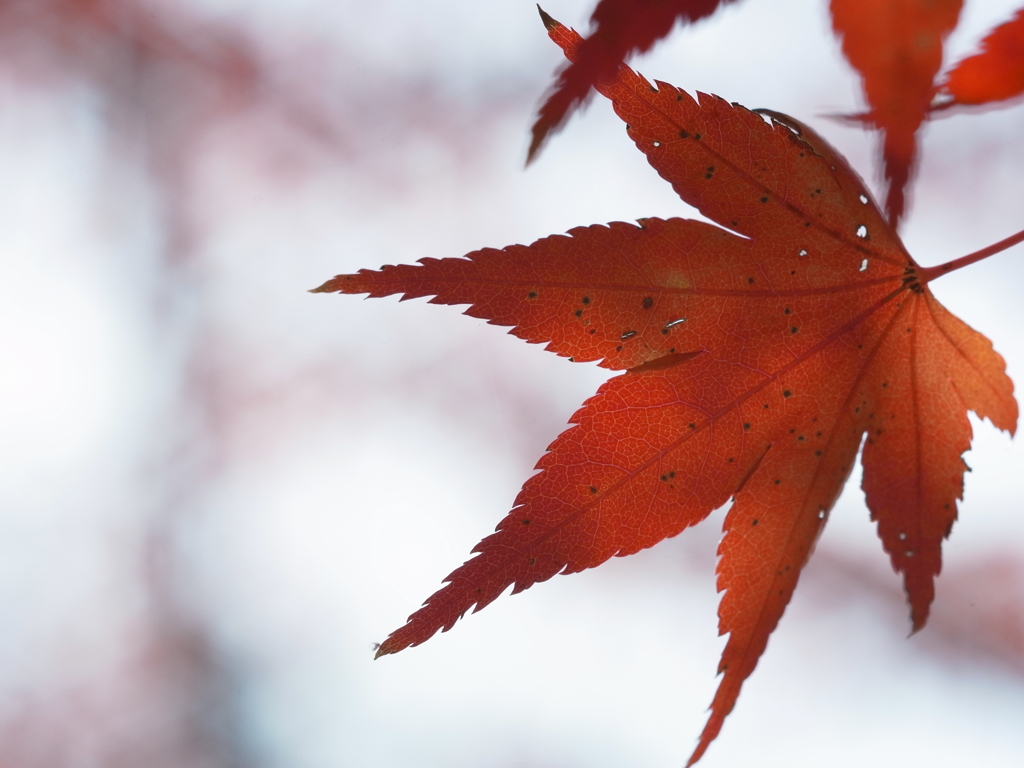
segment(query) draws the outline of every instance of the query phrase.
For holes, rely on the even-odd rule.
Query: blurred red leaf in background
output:
[[[618,67],[633,54],[646,52],[659,40],[668,35],[678,21],[691,24],[712,15],[720,6],[734,0],[599,0],[591,18],[593,30],[580,47],[578,57],[562,69],[533,126],[527,163],[535,157],[549,136],[560,128],[572,113],[581,106],[595,85],[614,77]]]
[[[949,99],[941,104],[945,107],[959,105],[979,106],[1015,98],[1024,92],[1024,8],[1018,10],[1013,18],[992,30],[980,44],[979,51],[960,61],[947,75],[941,89],[942,96]]]

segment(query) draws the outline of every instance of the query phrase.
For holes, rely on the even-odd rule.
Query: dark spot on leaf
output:
[[[776,480],[775,478],[774,484],[778,485],[779,484],[781,483],[781,480],[777,478]]]
[[[684,139],[689,138],[690,135],[688,131],[684,130],[679,131],[679,136]],[[677,100],[681,99],[681,96],[677,99]]]
[[[798,332],[798,328],[795,326],[794,326],[790,328],[790,330],[791,334],[795,334]]]
[[[756,281],[755,280],[753,277],[748,277],[748,284],[752,284]]]
[[[690,429],[695,429],[695,423],[692,422],[688,424]]]
[[[753,519],[752,522],[752,526],[757,526],[759,522],[759,520],[757,519]]]
[[[645,310],[649,309],[654,306],[654,301],[652,297],[648,296],[643,299],[642,306]]]
[[[702,138],[702,134],[698,133],[697,132],[694,136],[695,140],[701,140]]]
[[[583,310],[579,309],[577,309],[574,314],[575,314],[576,317],[581,317],[583,313]]]
[[[751,428],[751,424],[749,423],[744,423],[743,426],[744,430],[748,430]]]
[[[789,314],[791,314],[791,309],[787,307],[786,309],[785,307],[784,313],[788,315]]]
[[[534,557],[530,557],[529,560],[529,565],[535,565],[536,561],[536,558]]]
[[[531,291],[528,295],[528,299],[535,299],[538,297],[538,293],[534,291]]]
[[[525,525],[527,525],[531,524],[531,520],[527,519],[525,519],[521,522]]]
[[[822,455],[822,451],[820,450],[816,450],[815,453],[815,455],[820,457]]]
[[[769,198],[766,196],[764,196],[760,198],[760,202],[763,203],[767,203]]]
[[[594,334],[596,333],[596,329],[592,328],[589,331],[590,334]]]
[[[595,494],[598,492],[597,491],[596,487],[592,486],[591,485],[589,489],[591,494]]]
[[[591,300],[589,296],[584,296],[581,301],[585,305],[590,304]]]
[[[787,398],[791,397],[792,394],[790,390],[784,390],[783,393],[784,397]]]

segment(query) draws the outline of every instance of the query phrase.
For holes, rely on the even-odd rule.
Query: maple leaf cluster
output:
[[[1024,93],[1024,7],[1009,20],[993,29],[982,41],[977,52],[962,60],[944,75],[940,75],[945,40],[958,24],[964,0],[829,0],[834,32],[841,39],[843,54],[862,77],[868,112],[853,118],[881,131],[883,172],[887,187],[885,209],[891,223],[897,225],[905,212],[907,188],[916,165],[918,130],[932,113],[958,106],[982,106],[1007,101]],[[578,55],[560,73],[533,126],[528,158],[533,159],[546,141],[586,99],[592,88],[612,76],[630,55],[646,51],[672,30],[676,23],[690,24],[708,17],[735,0],[599,0],[592,16],[593,32],[581,43]]]
[[[535,129],[531,152],[591,87],[610,100],[634,144],[681,198],[712,222],[652,219],[580,228],[535,242],[335,277],[315,291],[430,298],[430,303],[470,305],[466,312],[565,357],[619,371],[570,418],[571,427],[551,444],[508,514],[434,595],[379,647],[378,656],[394,653],[449,629],[469,610],[481,610],[511,586],[513,594],[560,573],[573,573],[649,547],[692,526],[732,500],[719,550],[720,632],[728,636],[709,720],[688,763],[696,763],[718,733],[793,594],[798,578],[861,450],[865,499],[893,568],[902,575],[915,632],[927,622],[942,546],[956,518],[972,435],[968,410],[1013,434],[1019,413],[1004,363],[987,339],[942,307],[929,289],[930,281],[1024,241],[1024,232],[945,265],[922,269],[907,251],[896,231],[914,155],[914,134],[935,105],[985,103],[1012,92],[1024,66],[1015,56],[1024,12],[996,31],[937,87],[942,41],[956,23],[961,3],[878,2],[893,14],[893,25],[869,24],[843,0],[832,0],[833,18],[848,57],[863,74],[871,111],[860,119],[882,128],[889,192],[884,210],[844,158],[813,130],[792,117],[645,80],[621,62],[630,51],[647,49],[681,17],[692,21],[712,13],[721,3],[603,0],[593,15],[598,28],[587,40],[541,12],[550,37],[570,60]],[[909,90],[895,97],[898,72]],[[1005,77],[968,75],[976,67]]]

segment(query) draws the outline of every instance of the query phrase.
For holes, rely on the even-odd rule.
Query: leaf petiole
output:
[[[932,267],[919,269],[918,274],[921,282],[926,283],[951,272],[982,260],[1024,241],[1024,230],[1023,230],[990,246],[975,252],[943,264]]]

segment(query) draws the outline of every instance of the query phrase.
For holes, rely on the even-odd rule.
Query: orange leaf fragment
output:
[[[624,66],[597,90],[610,99],[636,145],[679,195],[719,226],[680,218],[580,228],[533,243],[335,277],[316,291],[430,297],[431,303],[468,304],[467,314],[512,328],[509,332],[561,355],[627,372],[611,379],[570,418],[572,426],[551,444],[505,517],[433,596],[381,645],[378,656],[396,652],[450,628],[470,609],[480,610],[512,585],[514,594],[560,573],[576,572],[656,544],[700,520],[733,498],[719,551],[720,631],[729,636],[720,667],[721,683],[691,765],[715,738],[780,618],[863,442],[864,483],[868,506],[893,565],[903,575],[915,630],[925,623],[941,561],[940,546],[955,518],[971,431],[967,409],[1013,432],[1019,411],[1001,358],[986,339],[939,306],[926,284],[942,271],[920,270],[847,162],[810,128],[778,113],[758,114],[713,96],[690,94],[662,82],[652,84]],[[584,40],[552,20],[548,34],[575,61]]]
[[[830,0],[834,31],[841,37],[843,54],[862,76],[865,96],[870,109],[864,119],[883,132],[883,172],[887,185],[885,208],[890,222],[896,227],[906,208],[905,190],[915,169],[917,145],[916,134],[928,113],[937,90],[934,81],[941,65],[945,38],[957,25],[963,0]]]
[[[981,42],[979,51],[958,63],[949,74],[943,89],[944,94],[953,98],[947,106],[955,104],[968,105],[981,105],[1013,98],[1024,93],[1024,8],[1018,10],[1012,19],[997,27]]]

